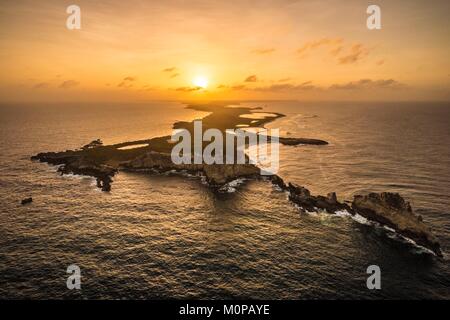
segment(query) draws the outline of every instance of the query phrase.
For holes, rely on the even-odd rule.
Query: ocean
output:
[[[246,106],[262,107],[265,112],[279,112],[287,115],[269,124],[268,128],[278,128],[285,136],[323,139],[331,143],[326,146],[280,146],[280,175],[284,180],[305,186],[317,195],[335,191],[339,200],[351,200],[354,194],[388,191],[401,193],[440,239],[445,258],[439,259],[384,228],[342,214],[302,213],[267,181],[246,181],[232,193],[216,195],[196,178],[170,174],[120,173],[116,175],[110,193],[100,192],[91,177],[57,175],[55,167],[31,161],[30,156],[40,152],[75,149],[99,137],[107,144],[150,138],[172,133],[172,123],[180,120],[191,121],[208,113],[185,109],[185,104],[174,102],[157,102],[134,104],[0,104],[0,135],[2,150],[0,154],[0,299],[153,299],[176,298],[203,299],[445,299],[450,299],[450,266],[447,258],[450,251],[450,103],[359,103],[330,102],[316,103],[259,101],[241,103]],[[67,290],[67,266],[77,264],[81,270],[81,290]],[[366,268],[377,264],[381,270],[381,290],[368,290]],[[20,200],[31,195],[34,202],[22,207]]]

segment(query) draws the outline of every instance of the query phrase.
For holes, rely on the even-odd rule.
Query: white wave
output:
[[[233,193],[238,189],[236,188],[244,183],[247,180],[243,178],[240,178],[233,180],[222,186],[219,190],[219,192]]]
[[[280,186],[273,184],[272,185],[273,189],[279,192],[282,192],[283,190]]]
[[[352,216],[352,219],[357,222],[361,224],[369,225],[373,225],[373,223],[366,218],[358,214],[356,214]]]
[[[346,210],[340,210],[335,212],[335,216],[342,217],[347,217],[352,215]]]
[[[414,247],[416,253],[420,254],[424,253],[431,254],[435,255],[435,253],[431,250],[418,244],[418,243],[411,239],[398,233],[393,229],[388,227],[383,226],[384,229],[388,230],[387,235],[389,238],[398,241],[411,245]]]
[[[415,249],[415,253],[427,253],[435,255],[435,253],[431,250],[418,244],[413,240],[405,236],[400,234],[394,229],[390,227],[368,219],[356,213],[352,218],[356,221],[362,224],[373,226],[375,228],[383,229],[388,238],[405,243],[412,245]]]
[[[236,188],[232,187],[224,187],[226,186],[222,187],[219,190],[219,192],[224,193],[232,193],[236,192]]]
[[[62,176],[63,178],[72,179],[80,180],[87,179],[94,179],[94,180],[96,179],[90,176],[77,174],[69,173],[67,174],[63,174]]]
[[[227,184],[227,185],[232,187],[236,187],[243,184],[243,183],[247,180],[243,178],[239,178],[237,179],[236,179],[228,183]]]
[[[391,232],[396,232],[394,229],[385,225],[382,226],[382,227],[387,230]]]

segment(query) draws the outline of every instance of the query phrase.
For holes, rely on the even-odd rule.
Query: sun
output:
[[[199,88],[205,89],[208,85],[208,79],[206,77],[202,76],[198,76],[193,79],[193,84],[197,87],[201,87]]]

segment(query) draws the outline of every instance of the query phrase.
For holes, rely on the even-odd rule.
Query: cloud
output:
[[[304,91],[316,89],[320,88],[312,84],[312,81],[307,81],[300,84],[285,83],[279,84],[274,84],[269,86],[261,87],[254,88],[255,91],[269,91],[273,92],[284,91]]]
[[[122,79],[124,80],[118,84],[117,87],[129,88],[133,87],[133,86],[132,82],[136,81],[137,78],[132,76],[128,76]]]
[[[329,87],[317,86],[311,81],[307,81],[300,83],[276,83],[266,86],[250,87],[243,85],[226,85],[222,84],[217,87],[219,89],[223,89],[233,91],[239,91],[268,92],[293,92],[291,93],[310,91],[314,90],[323,92],[333,90],[356,90],[379,89],[400,89],[405,87],[405,85],[393,79],[381,79],[377,80],[367,79],[360,79],[360,80],[344,83],[334,84]]]
[[[80,83],[74,80],[67,80],[63,82],[62,82],[59,87],[59,88],[64,89],[68,89],[78,86]]]
[[[385,62],[385,60],[383,59],[379,60],[376,62],[376,65],[380,66],[384,64]]]
[[[370,49],[361,43],[357,43],[352,45],[348,44],[341,38],[324,38],[322,39],[308,42],[298,49],[297,52],[302,59],[307,57],[311,53],[320,48],[326,48],[329,55],[335,58],[339,64],[352,64],[357,62],[368,56],[370,52]]]
[[[343,43],[343,39],[339,38],[323,38],[323,39],[312,41],[306,43],[300,48],[296,51],[303,57],[307,57],[305,56],[311,51],[316,49],[320,47],[331,47],[332,49],[338,47]]]
[[[217,89],[234,90],[238,91],[241,90],[247,89],[247,88],[244,84],[230,85],[221,84],[217,86]]]
[[[293,79],[289,78],[281,78],[283,79],[279,79],[278,82],[287,82]]]
[[[334,90],[350,90],[371,89],[385,89],[400,88],[405,86],[397,81],[393,79],[384,79],[376,80],[366,79],[362,79],[355,82],[350,82],[343,84],[336,84],[332,85],[329,89]]]
[[[121,82],[116,86],[119,87],[123,87],[128,88],[132,87],[132,84],[127,83],[129,82],[123,81]]]
[[[258,49],[252,50],[252,53],[260,54],[261,55],[273,53],[276,50],[273,48],[266,48],[264,49]]]
[[[307,90],[320,89],[320,88],[312,84],[312,81],[307,81],[300,84],[284,83],[279,83],[268,86],[252,87],[248,87],[244,85],[235,85],[231,86],[223,85],[218,86],[219,89],[226,89],[236,91],[240,91],[244,90],[249,91],[277,92],[282,91],[303,91]]]
[[[351,47],[351,48],[349,53],[338,58],[340,64],[350,64],[355,63],[367,56],[369,53],[369,49],[365,47],[361,44],[356,44]]]
[[[179,87],[175,89],[176,91],[185,92],[191,92],[200,90],[204,89],[201,87]]]
[[[341,53],[344,48],[342,45],[338,45],[340,46],[337,46],[333,48],[331,48],[329,52],[332,56],[336,57],[337,56]]]
[[[153,91],[155,88],[150,85],[146,84],[148,85],[141,86],[143,87],[139,90],[144,91]]]
[[[166,73],[170,73],[172,74],[168,77],[171,79],[178,77],[180,74],[176,71],[179,70],[175,67],[168,67],[170,68],[166,68],[162,70],[162,72]]]
[[[49,83],[45,82],[40,82],[42,83],[38,83],[32,88],[36,89],[40,89],[47,88],[49,87]]]
[[[245,80],[245,82],[257,82],[258,80],[256,76],[257,75],[250,75],[252,76],[248,76]]]

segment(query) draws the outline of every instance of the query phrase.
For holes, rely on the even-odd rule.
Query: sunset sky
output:
[[[3,0],[0,5],[0,102],[19,101],[143,101],[157,99],[285,99],[312,100],[450,100],[450,30],[448,20],[450,5],[449,0],[404,0],[394,1],[328,0],[218,1],[210,0],[118,1],[45,0],[39,1]],[[382,11],[382,30],[368,30],[366,26],[368,4],[378,4]],[[81,30],[67,30],[66,25],[66,7],[74,3],[81,7]]]

